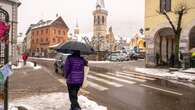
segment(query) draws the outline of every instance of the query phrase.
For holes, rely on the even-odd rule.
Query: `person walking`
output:
[[[22,54],[23,64],[26,65],[26,62],[28,58],[27,54],[25,52]]]
[[[72,55],[69,55],[66,60],[65,62],[64,69],[64,74],[66,81],[68,89],[70,102],[71,102],[71,106],[70,110],[81,110],[81,108],[78,102],[78,92],[82,85],[84,80],[84,66],[87,66],[87,62],[84,58],[80,56],[80,51],[73,51]]]

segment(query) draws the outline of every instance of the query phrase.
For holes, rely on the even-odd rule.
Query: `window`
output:
[[[48,38],[46,38],[46,42],[48,42]]]
[[[41,42],[43,42],[43,39],[41,37]]]
[[[98,15],[98,24],[100,24],[100,17]]]
[[[34,32],[32,32],[32,36],[34,36]]]
[[[61,30],[58,30],[58,35],[61,35]]]
[[[96,24],[96,16],[94,16],[94,24]]]
[[[39,35],[39,31],[37,31],[37,37]]]
[[[34,44],[34,38],[32,41],[32,44]]]
[[[41,30],[41,36],[43,34],[43,30]]]
[[[103,15],[102,18],[102,24],[104,24],[105,20]]]
[[[46,34],[48,34],[48,29],[46,29]]]
[[[56,30],[54,28],[54,34],[56,34]]]
[[[60,42],[60,38],[58,38],[58,42]]]
[[[63,32],[64,36],[66,33],[64,30]]]
[[[53,39],[53,43],[57,42],[56,41],[54,37]]]
[[[160,12],[163,13],[165,9],[166,12],[171,11],[171,0],[160,0]]]
[[[36,39],[36,43],[38,43],[38,39]]]

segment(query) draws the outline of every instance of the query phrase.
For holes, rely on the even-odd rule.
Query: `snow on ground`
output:
[[[110,61],[87,61],[90,63],[113,63]]]
[[[184,72],[195,73],[195,68],[189,68],[191,69],[183,70]]]
[[[35,57],[31,57],[29,58],[41,60],[51,61],[55,61],[55,59],[53,58],[39,58]]]
[[[33,62],[26,62],[26,65],[24,65],[22,61],[19,61],[18,65],[16,66],[17,65],[12,65],[12,69],[19,69],[23,67],[32,67],[34,69],[41,69],[41,66],[37,65],[35,67]]]
[[[10,102],[9,110],[19,110],[15,107],[22,106],[28,109],[29,110],[69,110],[70,108],[70,103],[69,98],[67,93],[51,93],[49,94],[37,96],[34,96],[22,99],[15,100]],[[103,106],[98,105],[97,103],[88,99],[87,97],[83,96],[79,96],[78,100],[80,105],[82,109],[83,110],[107,110],[107,108]]]
[[[155,76],[169,78],[167,79],[182,80],[186,80],[190,82],[195,81],[195,74],[194,74],[186,73],[181,71],[177,71],[169,72],[169,70],[167,69],[159,69],[151,68],[153,69],[149,68],[135,68],[136,71],[141,73]],[[188,69],[191,71],[194,69]],[[189,70],[184,70],[187,71]],[[195,71],[193,72],[195,73]]]

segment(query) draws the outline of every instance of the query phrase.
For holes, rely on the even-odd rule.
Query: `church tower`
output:
[[[92,40],[94,41],[94,46],[97,50],[102,51],[107,50],[105,49],[106,47],[106,42],[107,26],[107,19],[108,13],[106,9],[105,8],[104,0],[97,0],[96,6],[96,10],[94,11],[93,12],[94,19],[93,30],[93,36]]]

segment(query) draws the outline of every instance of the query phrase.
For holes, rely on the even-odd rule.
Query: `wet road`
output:
[[[119,71],[104,71],[104,69],[100,70],[102,71],[96,71],[100,68],[96,69],[93,69],[89,74],[89,78],[88,76],[89,82],[88,87],[81,91],[84,91],[88,97],[100,104],[108,107],[108,110],[195,110],[195,89],[185,86],[169,82],[169,81],[144,76],[135,74],[135,72],[127,70],[119,69],[118,70]],[[45,70],[46,69],[51,73],[55,75],[54,71],[53,73],[53,68],[51,68],[51,63],[41,61],[40,64],[45,66]],[[60,81],[64,81],[62,77],[58,77],[59,82]],[[114,69],[117,70],[116,68]]]

